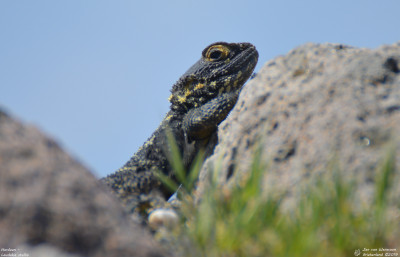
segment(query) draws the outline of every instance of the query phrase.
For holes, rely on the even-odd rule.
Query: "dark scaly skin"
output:
[[[123,202],[130,212],[145,215],[151,210],[165,205],[165,201],[171,194],[156,177],[154,171],[158,170],[173,178],[173,172],[167,158],[169,150],[165,131],[169,131],[174,138],[184,161],[184,166],[187,170],[200,149],[204,149],[207,155],[211,154],[217,141],[217,127],[226,117],[234,106],[243,85],[251,75],[256,65],[258,58],[258,53],[253,45],[246,43],[234,43],[216,42],[203,50],[201,59],[196,63],[173,85],[169,99],[171,103],[170,110],[157,129],[132,158],[121,168],[114,173],[102,179]]]

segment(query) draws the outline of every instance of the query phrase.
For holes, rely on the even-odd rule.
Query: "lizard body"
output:
[[[155,176],[154,171],[158,170],[169,176],[173,176],[173,172],[167,157],[169,153],[168,141],[166,136],[167,130],[173,136],[184,161],[184,167],[188,169],[197,153],[201,149],[205,149],[206,153],[211,154],[217,141],[216,128],[226,117],[236,102],[242,86],[251,75],[258,60],[258,53],[254,46],[248,43],[232,43],[218,42],[208,46],[203,50],[201,59],[197,62],[173,85],[169,99],[171,106],[169,111],[157,129],[132,158],[121,168],[114,173],[102,179],[123,202],[130,212],[145,213],[151,209],[163,204],[170,193]]]

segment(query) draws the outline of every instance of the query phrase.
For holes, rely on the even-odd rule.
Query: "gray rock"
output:
[[[198,192],[200,197],[206,187],[206,178],[216,166],[220,168],[219,183],[227,185],[248,171],[256,148],[261,147],[263,159],[269,163],[264,185],[291,191],[306,178],[328,171],[330,163],[335,160],[346,175],[350,175],[358,180],[362,197],[370,198],[377,167],[386,153],[388,142],[400,152],[399,136],[400,128],[400,43],[381,47],[375,50],[355,48],[338,44],[314,44],[308,43],[293,50],[285,56],[280,56],[266,63],[255,78],[245,86],[235,107],[227,118],[219,127],[219,142],[213,154],[206,162],[201,171]],[[399,164],[399,154],[396,162]]]
[[[63,151],[55,141],[45,136],[35,127],[23,125],[0,110],[0,247],[7,249],[20,249],[20,253],[25,253],[32,257],[40,252],[40,256],[165,256],[153,240],[149,232],[134,222],[123,210],[118,201],[105,191],[95,177],[87,170]]]

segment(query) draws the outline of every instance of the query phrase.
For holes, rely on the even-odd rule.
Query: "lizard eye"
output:
[[[205,55],[206,60],[212,62],[220,61],[226,59],[230,51],[228,47],[224,45],[214,45],[210,47],[209,47],[206,52]]]

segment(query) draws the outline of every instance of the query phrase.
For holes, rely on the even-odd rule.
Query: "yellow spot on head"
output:
[[[186,97],[178,96],[178,99],[179,103],[185,103],[186,101]]]
[[[205,85],[201,83],[200,83],[196,85],[194,89],[195,90],[201,89],[201,88],[205,87]]]

